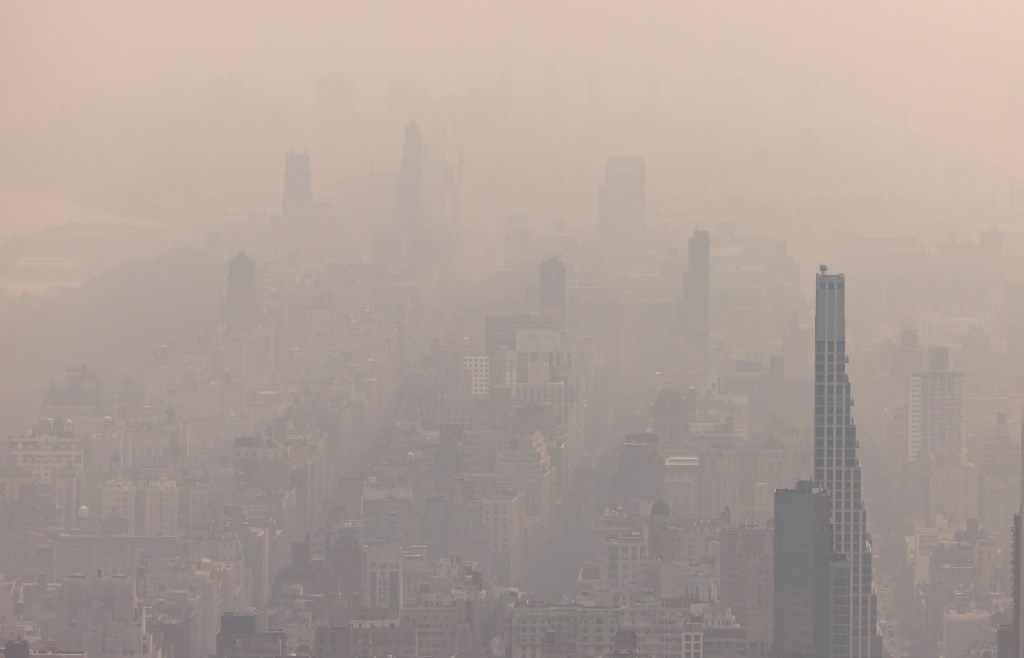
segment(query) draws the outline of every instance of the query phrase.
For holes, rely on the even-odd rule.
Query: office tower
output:
[[[845,339],[845,278],[843,274],[827,274],[827,268],[823,265],[816,279],[815,355],[815,397],[814,482],[828,491],[832,498],[834,551],[847,558],[850,574],[848,593],[849,607],[849,647],[847,655],[851,658],[862,658],[881,655],[881,639],[877,632],[876,601],[872,582],[870,537],[867,531],[866,513],[861,494],[861,471],[857,453],[856,430],[851,413],[852,401],[850,382],[845,367],[848,360]],[[838,610],[833,612],[837,624],[843,623]]]
[[[395,211],[395,223],[399,226],[417,226],[422,223],[423,207],[423,193],[425,152],[423,138],[417,125],[414,121],[406,127],[403,153],[399,170]]]
[[[559,324],[564,322],[567,307],[566,300],[567,277],[565,266],[559,257],[554,257],[545,261],[540,268],[539,307],[541,315]]]
[[[800,481],[795,489],[780,489],[775,492],[774,503],[773,574],[772,594],[773,626],[772,654],[780,658],[826,658],[832,655],[830,647],[830,609],[833,545],[831,519],[832,501],[827,491],[807,481]]]
[[[310,157],[308,153],[300,152],[290,152],[286,154],[282,203],[282,215],[287,218],[299,215],[308,209],[312,201]]]
[[[602,226],[633,226],[644,221],[646,216],[646,171],[644,158],[640,157],[613,156],[607,159],[605,181],[599,192],[599,219]]]
[[[688,361],[685,365],[688,369],[703,366],[706,361],[710,340],[710,236],[707,230],[696,229],[689,241],[688,250],[688,268],[685,276],[682,303],[683,347],[684,354]]]
[[[966,456],[966,401],[964,393],[964,376],[962,372],[951,371],[949,365],[949,352],[947,347],[933,347],[928,350],[927,371],[913,373],[911,377],[908,447],[909,461],[918,461],[939,466],[952,466],[962,464]]]

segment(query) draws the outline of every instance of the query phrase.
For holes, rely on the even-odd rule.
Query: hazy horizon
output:
[[[42,3],[7,3],[2,11],[2,74],[7,101],[0,108],[0,186],[9,196],[66,199],[90,211],[164,223],[206,226],[278,206],[282,151],[306,150],[314,157],[314,195],[327,198],[341,179],[371,167],[396,171],[404,123],[418,121],[430,145],[452,163],[462,151],[463,207],[486,223],[499,214],[525,213],[583,225],[595,210],[591,192],[608,153],[645,155],[648,163],[651,210],[664,218],[746,217],[772,227],[800,224],[803,213],[869,216],[849,224],[881,234],[899,217],[901,227],[938,226],[968,238],[983,226],[1020,220],[1010,189],[1024,178],[1024,49],[1015,33],[1024,9],[1010,2],[974,7],[957,3],[872,3],[843,6],[807,2],[710,5],[699,3],[519,3],[503,6],[463,3],[283,4],[268,2],[141,6],[128,3]],[[3,222],[23,227],[60,222],[62,212],[52,210]],[[19,206],[6,201],[1,211],[9,218]]]

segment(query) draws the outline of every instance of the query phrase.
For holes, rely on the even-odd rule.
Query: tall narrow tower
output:
[[[815,353],[815,398],[814,481],[831,493],[834,551],[846,557],[850,575],[849,592],[849,651],[845,654],[851,658],[874,658],[882,654],[881,639],[877,631],[877,602],[873,587],[871,547],[862,495],[861,470],[857,454],[856,430],[851,413],[853,403],[849,379],[845,369],[848,360],[845,339],[845,278],[843,274],[827,275],[827,268],[822,266],[816,280]],[[834,609],[833,615],[848,612]]]
[[[710,341],[710,233],[706,230],[696,229],[688,242],[688,264],[684,282],[682,309],[685,345],[683,350],[690,362],[690,367],[704,367],[706,363]]]
[[[307,211],[312,201],[310,155],[304,152],[290,152],[286,154],[283,191],[282,198],[282,216],[287,217],[293,217]]]
[[[416,123],[414,122],[406,126],[403,153],[399,169],[395,215],[395,224],[401,228],[418,227],[423,222],[424,152],[424,144],[422,135]]]

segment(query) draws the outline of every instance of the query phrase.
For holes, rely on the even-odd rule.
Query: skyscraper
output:
[[[919,460],[941,466],[962,465],[966,455],[966,404],[963,372],[950,371],[948,347],[931,347],[928,352],[927,371],[913,373],[911,379],[908,448],[908,456],[911,461]]]
[[[423,198],[425,155],[424,141],[417,124],[413,122],[406,126],[403,153],[399,170],[395,211],[395,222],[399,227],[419,226],[423,220]]]
[[[290,152],[286,154],[282,203],[282,216],[287,217],[293,217],[307,210],[312,202],[310,155],[304,152]]]
[[[857,454],[856,430],[851,413],[852,401],[850,383],[845,367],[848,360],[845,339],[845,278],[843,274],[827,275],[827,268],[822,266],[816,280],[815,351],[815,396],[814,481],[831,495],[834,552],[846,557],[850,575],[848,592],[849,649],[846,654],[851,658],[867,658],[881,655],[881,639],[877,632],[876,597],[873,590],[871,549],[861,486],[861,470]]]
[[[696,229],[689,241],[688,268],[685,276],[682,303],[682,319],[684,339],[684,353],[688,361],[687,368],[701,367],[705,363],[710,340],[710,233],[706,230]]]
[[[632,227],[644,221],[646,216],[646,170],[644,158],[640,157],[613,156],[607,159],[605,181],[599,192],[599,218],[602,225],[607,226]]]
[[[566,312],[566,282],[567,278],[565,266],[560,258],[556,256],[541,263],[539,285],[539,305],[541,315],[551,319],[560,324],[564,321]]]
[[[258,314],[258,306],[256,298],[256,277],[255,262],[243,252],[239,252],[235,259],[231,261],[228,268],[227,287],[227,296],[222,309],[222,316],[228,330],[232,332],[242,332],[250,329]]]

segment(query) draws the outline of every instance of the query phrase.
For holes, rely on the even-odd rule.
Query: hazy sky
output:
[[[53,213],[25,210],[19,198],[64,197],[98,212],[200,221],[229,208],[272,207],[277,203],[282,151],[305,148],[320,158],[318,193],[328,194],[337,177],[375,166],[394,169],[399,155],[402,122],[416,118],[425,124],[426,139],[452,160],[458,146],[465,151],[468,208],[493,205],[492,213],[543,208],[587,215],[605,155],[613,152],[645,154],[649,161],[652,207],[669,214],[749,206],[787,212],[795,189],[812,196],[930,199],[941,209],[952,189],[964,215],[1005,211],[1008,182],[1022,174],[1024,95],[1024,7],[1020,3],[906,2],[833,3],[389,2],[372,3],[192,2],[7,2],[0,5],[0,153],[0,216],[7,227],[54,221]],[[356,117],[331,133],[315,122],[315,83],[328,75],[350,80]],[[329,149],[324,134],[338,137]]]

